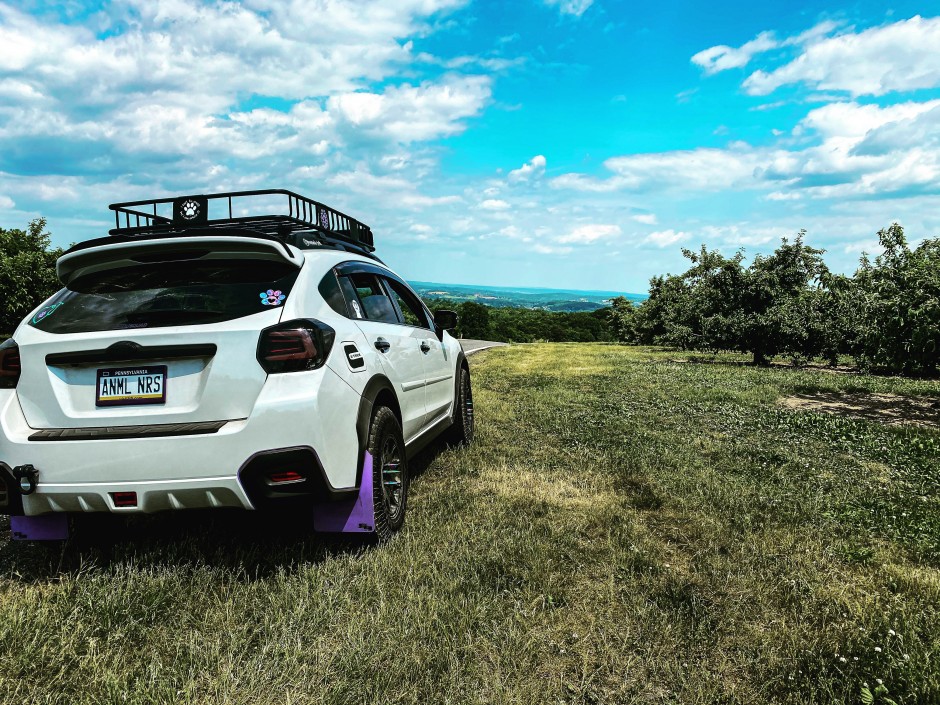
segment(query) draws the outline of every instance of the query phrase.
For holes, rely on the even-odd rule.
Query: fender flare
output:
[[[454,375],[454,392],[452,409],[451,414],[452,419],[455,417],[457,400],[459,397],[460,371],[465,366],[469,376],[469,365],[465,354],[461,348],[458,353],[456,359]]]
[[[356,475],[356,484],[358,488],[361,484],[365,451],[367,447],[369,430],[373,415],[375,402],[380,393],[384,391],[392,395],[396,402],[400,423],[401,406],[393,384],[384,374],[376,374],[369,381],[363,391],[360,399],[356,422],[356,429],[359,447]]]

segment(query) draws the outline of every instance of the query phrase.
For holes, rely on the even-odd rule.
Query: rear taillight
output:
[[[0,388],[15,388],[19,379],[21,370],[20,361],[20,355],[18,346],[13,339],[8,339],[0,345]]]
[[[257,356],[259,363],[269,373],[295,372],[319,368],[325,363],[334,342],[335,334],[332,328],[319,321],[304,319],[286,322],[262,331],[259,341]]]

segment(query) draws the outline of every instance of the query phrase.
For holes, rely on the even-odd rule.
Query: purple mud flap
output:
[[[12,540],[44,541],[66,540],[69,535],[68,516],[63,513],[52,513],[38,516],[10,516]]]
[[[373,458],[367,450],[364,456],[362,477],[359,493],[355,500],[317,503],[314,507],[314,527],[316,532],[373,533],[375,525],[373,497]]]

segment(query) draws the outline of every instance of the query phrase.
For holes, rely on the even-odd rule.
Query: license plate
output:
[[[97,375],[96,406],[122,406],[166,403],[166,393],[167,366],[156,366],[98,369]]]

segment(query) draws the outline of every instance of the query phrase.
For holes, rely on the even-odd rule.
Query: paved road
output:
[[[465,355],[469,357],[471,355],[480,351],[494,347],[506,346],[506,343],[498,342],[464,339],[463,339],[460,342]]]

